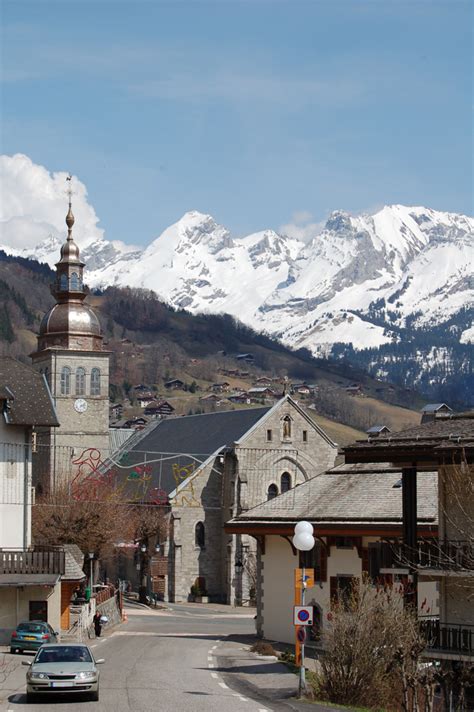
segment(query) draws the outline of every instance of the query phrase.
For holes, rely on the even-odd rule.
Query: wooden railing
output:
[[[0,550],[0,574],[55,574],[62,575],[65,571],[65,551],[59,548],[53,548],[39,547],[29,550]]]

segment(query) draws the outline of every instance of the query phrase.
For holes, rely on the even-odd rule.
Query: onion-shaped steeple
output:
[[[79,249],[72,236],[72,230],[75,220],[72,210],[72,191],[69,186],[68,192],[69,200],[69,208],[66,218],[68,233],[66,241],[61,248],[60,259],[56,264],[56,280],[51,286],[51,291],[57,302],[42,320],[38,340],[38,351],[51,347],[90,351],[101,350],[102,346],[102,338],[99,320],[91,307],[84,303],[86,295],[83,282],[83,270],[85,265],[80,259]],[[71,175],[66,180],[71,181]]]

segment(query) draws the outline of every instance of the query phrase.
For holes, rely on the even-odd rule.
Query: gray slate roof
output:
[[[247,511],[228,523],[293,521],[304,520],[321,523],[391,523],[400,524],[402,520],[402,490],[399,484],[402,470],[378,464],[366,465],[362,467],[342,465],[315,477],[297,486],[292,490]],[[437,521],[437,472],[419,472],[418,477],[418,521],[434,525]]]
[[[150,499],[145,493],[157,488],[170,493],[177,487],[176,468],[184,475],[186,470],[180,468],[190,468],[189,475],[212,454],[220,449],[231,445],[240,438],[268,412],[270,408],[253,408],[249,409],[186,416],[155,421],[149,424],[135,435],[132,440],[124,445],[117,470],[119,482],[128,481],[126,491],[134,494],[133,499],[139,499],[142,491],[145,500]],[[144,466],[146,471],[140,471]]]
[[[2,357],[0,361],[0,390],[5,397],[10,391],[13,397],[5,400],[3,410],[4,417],[7,424],[34,426],[58,426],[59,424],[48,387],[42,375],[36,371],[30,366],[22,363],[10,357]]]

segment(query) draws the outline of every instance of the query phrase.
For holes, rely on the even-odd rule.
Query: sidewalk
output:
[[[284,664],[279,662],[277,658],[272,656],[263,656],[250,652],[250,647],[257,639],[253,636],[231,636],[222,641],[215,652],[218,663],[215,671],[221,674],[230,687],[243,690],[253,697],[260,698],[280,710],[287,709],[304,712],[349,712],[349,708],[341,708],[297,699],[298,687],[298,677]]]

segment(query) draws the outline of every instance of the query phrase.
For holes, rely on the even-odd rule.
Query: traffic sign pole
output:
[[[299,627],[295,626],[295,665],[300,667],[301,663],[301,647],[300,642],[298,636],[298,628]],[[301,605],[301,594],[302,588],[298,588],[298,581],[299,569],[295,569],[295,605]]]
[[[305,660],[305,647],[304,640],[301,644],[300,669],[299,680],[299,686],[298,695],[301,699],[306,690],[305,677],[305,668],[304,664]],[[302,578],[303,584],[301,590],[301,605],[304,606],[305,604],[305,593],[306,585],[305,572],[305,568],[303,565],[302,572]]]

